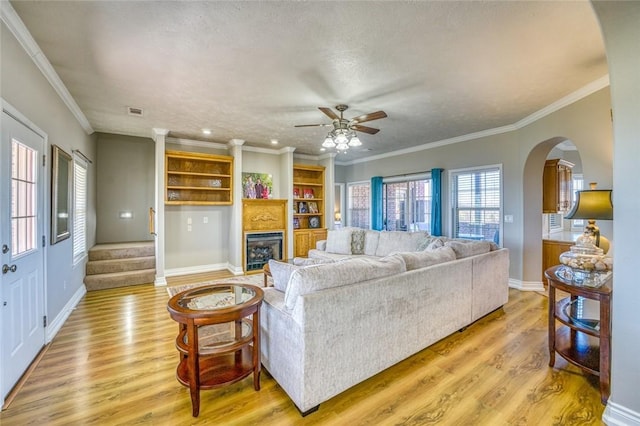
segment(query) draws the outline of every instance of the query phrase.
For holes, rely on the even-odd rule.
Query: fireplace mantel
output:
[[[287,206],[288,200],[284,199],[243,199],[242,202],[243,209],[242,214],[243,240],[243,264],[246,268],[246,234],[261,231],[267,232],[272,231],[282,231],[284,234],[284,249],[283,258],[286,258],[287,236]],[[245,272],[252,272],[245,269]]]

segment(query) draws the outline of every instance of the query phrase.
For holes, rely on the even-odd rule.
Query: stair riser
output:
[[[124,259],[101,261],[89,261],[86,266],[86,274],[89,275],[104,274],[137,270],[154,269],[155,267],[155,257],[149,257],[147,258],[140,258]]]
[[[143,284],[152,284],[155,279],[155,271],[141,271],[137,273],[126,273],[122,275],[90,275],[85,277],[84,281],[87,291],[106,289]]]

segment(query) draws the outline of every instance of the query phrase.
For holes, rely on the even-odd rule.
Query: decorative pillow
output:
[[[404,261],[400,255],[396,254],[380,259],[373,259],[360,257],[347,259],[330,264],[313,265],[301,268],[292,273],[285,294],[285,306],[289,311],[294,308],[298,296],[316,292],[330,288],[338,287],[401,273],[407,270]]]
[[[463,242],[450,240],[444,243],[446,247],[451,247],[455,253],[457,259],[460,259],[481,254],[486,253],[490,251],[490,243],[487,241],[477,241]]]
[[[281,262],[271,259],[269,262],[269,267],[273,280],[274,284],[274,288],[282,292],[285,292],[291,275],[293,272],[301,268],[301,266],[299,266],[285,262]]]
[[[351,235],[351,254],[358,255],[362,255],[366,253],[364,251],[365,247],[365,241],[366,229],[353,229]]]
[[[435,250],[439,248],[444,247],[444,242],[443,240],[439,238],[435,238],[432,242],[428,244],[425,250]]]
[[[375,256],[379,240],[380,231],[366,230],[365,234],[364,255]]]
[[[328,232],[326,248],[326,252],[330,253],[343,254],[351,254],[351,239],[352,229],[342,229],[340,230],[329,230]]]
[[[433,250],[427,250],[415,252],[404,252],[398,253],[405,261],[407,271],[418,269],[454,260],[456,260],[456,254],[452,248],[444,246]]]

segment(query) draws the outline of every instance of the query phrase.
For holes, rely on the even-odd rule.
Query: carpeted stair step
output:
[[[102,260],[92,260],[87,262],[86,267],[86,275],[106,274],[109,273],[123,272],[135,270],[155,269],[155,256],[146,256],[144,257],[123,258]]]
[[[139,270],[93,275],[86,275],[84,281],[87,291],[98,290],[135,285],[153,283],[155,279],[155,269],[147,269],[143,270]]]
[[[155,246],[153,241],[144,241],[142,242],[114,243],[104,244],[99,244],[93,247],[89,250],[88,257],[89,261],[142,257],[155,256]]]

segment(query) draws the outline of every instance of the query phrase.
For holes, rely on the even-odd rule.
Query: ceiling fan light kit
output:
[[[351,147],[360,147],[362,143],[356,134],[356,130],[371,134],[376,134],[380,130],[369,127],[360,125],[360,123],[379,119],[387,117],[387,114],[383,111],[378,111],[373,113],[361,115],[350,120],[344,119],[343,112],[349,109],[347,105],[340,104],[335,107],[340,112],[340,116],[334,113],[330,108],[318,107],[323,113],[333,120],[332,124],[334,129],[329,132],[322,143],[322,147],[327,148],[336,148],[337,151],[342,152],[346,151]],[[310,125],[297,125],[294,127],[316,127],[331,126],[327,124],[314,124]]]

